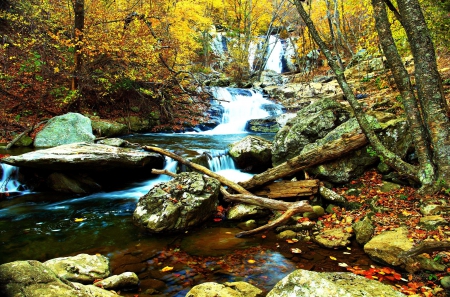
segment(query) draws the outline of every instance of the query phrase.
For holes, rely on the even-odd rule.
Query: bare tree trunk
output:
[[[355,96],[351,88],[348,84],[344,75],[344,73],[334,61],[330,51],[320,36],[308,14],[306,12],[301,1],[299,0],[295,0],[294,2],[301,17],[309,29],[311,35],[322,51],[327,59],[330,66],[335,74],[339,84],[342,90],[354,112],[357,120],[362,130],[369,140],[370,143],[377,153],[382,157],[384,162],[401,174],[418,181],[418,172],[416,167],[402,160],[401,158],[390,151],[383,145],[375,133],[368,120],[361,106]]]
[[[437,179],[445,182],[450,186],[450,121],[448,117],[449,109],[443,93],[441,78],[437,68],[436,57],[433,43],[418,0],[398,0],[397,2],[400,13],[402,17],[402,24],[405,29],[414,58],[415,74],[418,96],[422,109],[424,119],[433,149],[433,159],[434,163],[437,167]]]
[[[391,70],[398,88],[402,97],[403,105],[407,114],[407,119],[414,143],[420,166],[419,178],[424,186],[431,185],[435,179],[435,169],[433,165],[427,135],[420,112],[416,96],[415,96],[408,72],[406,70],[399,54],[392,35],[384,1],[382,0],[372,0],[372,5],[374,9],[374,15],[376,22],[376,27],[381,45],[386,58],[387,65]]]
[[[75,14],[74,21],[74,33],[73,31],[74,39],[74,70],[72,75],[71,86],[71,90],[76,91],[79,85],[79,77],[81,73],[82,67],[83,62],[81,53],[82,45],[81,45],[83,37],[84,23],[84,15],[85,11],[84,6],[84,0],[74,0],[73,4],[74,14]]]
[[[271,168],[260,174],[254,175],[250,180],[238,183],[247,189],[252,189],[271,182],[280,178],[288,176],[307,168],[344,155],[349,152],[368,144],[367,139],[364,134],[356,132],[355,133],[339,139],[330,142],[322,146],[303,153],[273,168]]]

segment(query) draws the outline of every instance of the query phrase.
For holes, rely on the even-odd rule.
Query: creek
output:
[[[311,242],[288,243],[277,239],[273,231],[246,238],[237,238],[233,235],[241,231],[239,223],[224,220],[217,222],[212,219],[202,226],[182,234],[170,234],[152,235],[142,233],[132,222],[131,218],[137,202],[155,184],[169,180],[169,176],[160,176],[128,184],[122,188],[81,197],[56,193],[38,193],[30,191],[16,181],[17,168],[2,164],[1,191],[11,195],[0,199],[0,264],[13,261],[30,259],[44,261],[52,258],[85,253],[93,254],[100,253],[110,258],[112,273],[117,274],[127,271],[136,272],[141,280],[139,297],[156,290],[164,296],[185,296],[189,289],[202,282],[247,281],[267,292],[282,278],[297,268],[319,271],[345,271],[337,262],[364,267],[372,263],[357,244],[353,244],[350,250],[332,250],[324,249]],[[244,130],[248,119],[265,117],[274,112],[280,113],[281,109],[254,91],[222,88],[217,90],[216,97],[225,100],[223,104],[225,110],[221,125],[213,130],[200,133],[131,135],[124,137],[127,141],[148,145],[155,145],[175,152],[185,157],[191,157],[206,152],[212,157],[209,163],[211,169],[235,181],[248,179],[251,175],[236,168],[233,161],[227,154],[227,146],[250,134]],[[165,169],[175,173],[178,163],[167,158]],[[125,296],[134,296],[136,292],[121,292]],[[260,134],[271,141],[273,134]],[[291,248],[299,248],[302,253],[292,253]],[[330,256],[338,259],[333,261]],[[259,224],[267,222],[262,220]]]

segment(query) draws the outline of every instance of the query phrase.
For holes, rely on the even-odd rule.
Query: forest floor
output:
[[[429,196],[420,195],[414,187],[406,186],[383,193],[379,188],[383,182],[379,173],[374,170],[366,172],[363,176],[347,185],[333,189],[347,198],[349,202],[361,203],[362,207],[355,210],[340,208],[336,209],[335,214],[325,215],[319,218],[325,228],[334,228],[338,226],[350,227],[352,223],[361,219],[371,211],[367,202],[376,198],[377,206],[393,210],[385,213],[377,213],[373,218],[376,234],[402,226],[408,226],[410,241],[417,243],[425,240],[436,241],[450,241],[450,226],[441,226],[433,230],[427,230],[420,225],[420,220],[423,216],[420,212],[419,205],[424,204],[437,204],[445,208],[449,207],[449,195],[450,189],[443,188],[440,194]],[[46,92],[49,87],[45,81],[37,85],[26,84],[26,76],[17,82],[17,88],[5,90],[0,86],[0,143],[8,143],[17,135],[45,119],[66,113],[60,102],[52,99],[51,95]],[[367,270],[363,270],[356,267],[347,267],[350,271],[375,279],[383,279],[396,278],[395,287],[407,295],[426,296],[450,296],[440,285],[440,279],[450,275],[450,268],[442,272],[421,271],[420,273],[410,274],[385,268],[375,268]],[[361,82],[366,93],[373,94],[372,99],[388,98],[395,100],[398,94],[392,86],[387,74],[380,79]],[[450,101],[450,54],[439,56],[438,62],[444,89],[448,101]],[[450,253],[445,251],[431,253],[430,257],[450,267]],[[308,80],[313,76],[326,73],[328,69],[320,68],[303,79]],[[359,189],[360,194],[356,196],[346,195],[346,191],[353,187]],[[117,110],[109,115],[111,120],[121,111]],[[446,220],[450,222],[450,215],[442,215]],[[402,280],[398,280],[397,277],[401,272]],[[92,112],[86,109],[87,114]]]

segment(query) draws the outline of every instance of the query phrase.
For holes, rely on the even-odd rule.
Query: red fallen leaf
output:
[[[216,210],[219,212],[223,212],[224,211],[224,207],[220,205],[218,206],[217,206]]]
[[[215,222],[219,222],[223,220],[220,218],[214,218],[213,221]]]

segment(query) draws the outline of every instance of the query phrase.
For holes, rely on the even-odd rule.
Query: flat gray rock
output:
[[[131,169],[136,168],[142,168],[147,166],[161,169],[164,162],[164,157],[157,153],[141,151],[131,148],[123,148],[100,144],[88,143],[77,143],[62,145],[47,149],[38,150],[20,155],[7,157],[2,159],[4,163],[19,167],[25,167],[52,170],[78,170],[103,171],[115,168]]]

